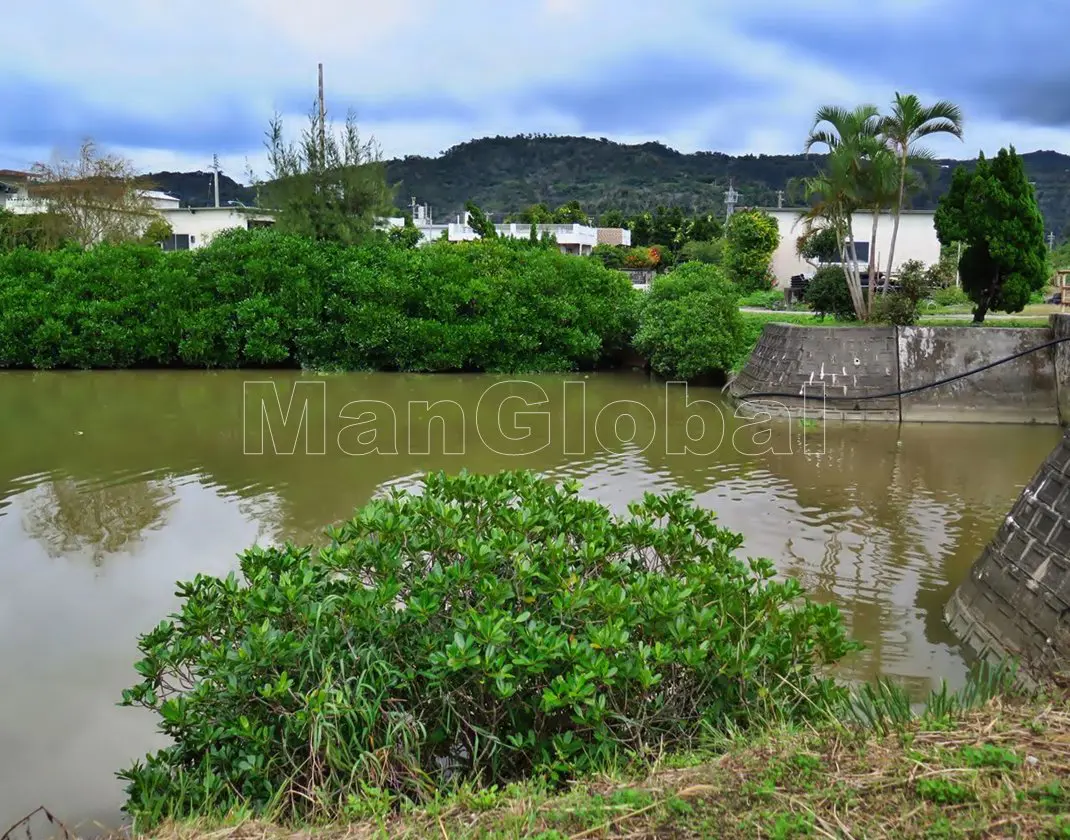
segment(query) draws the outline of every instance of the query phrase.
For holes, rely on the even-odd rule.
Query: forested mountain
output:
[[[161,190],[181,199],[184,206],[197,207],[211,206],[214,202],[213,172],[174,172],[164,171],[146,174],[144,179],[156,189]],[[251,206],[256,204],[256,192],[254,188],[242,185],[228,176],[221,174],[219,178],[220,204],[225,205],[232,201]]]
[[[448,221],[470,199],[496,218],[540,202],[555,207],[576,199],[587,212],[596,215],[614,208],[630,214],[662,206],[678,206],[687,212],[724,210],[724,193],[731,181],[745,206],[777,206],[777,190],[783,191],[786,206],[802,202],[797,180],[813,173],[823,161],[820,155],[754,155],[732,156],[714,152],[683,154],[658,143],[631,145],[580,137],[520,136],[486,138],[463,143],[434,158],[412,156],[387,162],[388,179],[397,185],[397,206],[407,207],[411,197],[431,206],[435,220]],[[1039,151],[1022,154],[1028,174],[1036,183],[1039,201],[1049,229],[1061,239],[1070,238],[1070,156],[1050,151]],[[211,204],[211,174],[201,173],[155,173],[149,176],[156,184],[194,206]],[[964,161],[936,160],[927,187],[912,200],[915,209],[932,209],[949,183],[953,168]],[[238,200],[252,205],[256,192],[223,176],[220,180],[221,201]]]

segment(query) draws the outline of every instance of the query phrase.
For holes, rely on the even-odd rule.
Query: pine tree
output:
[[[1042,289],[1047,282],[1044,224],[1032,186],[1027,178],[1022,161],[1012,146],[999,152],[991,162],[981,155],[974,170],[956,169],[949,192],[941,198],[935,217],[936,232],[943,246],[959,241],[965,245],[959,265],[963,288],[975,304],[974,323],[982,323],[988,311],[1020,312],[1028,302],[1032,292]]]

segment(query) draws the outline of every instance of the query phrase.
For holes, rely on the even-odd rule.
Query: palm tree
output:
[[[852,225],[852,214],[862,205],[855,173],[857,160],[851,149],[838,145],[828,156],[825,169],[817,175],[803,181],[808,209],[803,215],[804,227],[803,237],[808,237],[820,229],[832,230],[838,244],[840,260],[856,315],[861,321],[866,319],[868,310],[862,291]]]
[[[832,188],[841,196],[837,212],[847,214],[837,222],[850,246],[846,256],[852,264],[851,271],[845,270],[852,291],[852,300],[861,295],[860,274],[853,232],[852,217],[854,210],[865,208],[873,214],[869,253],[869,305],[872,301],[876,264],[875,245],[880,212],[893,198],[894,159],[880,136],[881,117],[876,106],[866,104],[850,109],[834,106],[824,106],[818,110],[804,149],[807,153],[820,144],[828,148],[830,169],[825,179],[811,179],[807,189],[811,197],[819,195],[822,189]],[[862,320],[867,316],[869,307],[863,299],[861,308],[856,301],[856,313]]]
[[[926,137],[938,134],[949,134],[962,140],[963,115],[960,108],[949,101],[941,100],[930,106],[923,106],[915,94],[904,95],[897,92],[892,107],[892,113],[881,118],[879,124],[880,134],[897,159],[899,166],[898,194],[894,207],[894,219],[885,278],[885,288],[892,271],[894,254],[908,178],[908,168],[911,161],[928,159],[932,155],[917,144]]]

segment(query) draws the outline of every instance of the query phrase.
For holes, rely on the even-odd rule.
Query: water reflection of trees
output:
[[[99,567],[108,555],[130,550],[147,532],[163,526],[167,510],[174,502],[174,489],[169,481],[139,481],[103,486],[91,486],[67,478],[41,485],[28,497],[23,522],[25,532],[42,544],[51,557],[88,553],[94,566]]]

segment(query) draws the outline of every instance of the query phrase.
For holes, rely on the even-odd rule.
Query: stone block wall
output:
[[[1002,526],[971,570],[970,577],[958,587],[945,609],[945,617],[952,630],[978,658],[995,662],[1012,656],[1020,661],[1020,672],[1027,682],[1036,681],[1040,676],[1064,669],[1070,662],[1070,437],[1065,435],[1021,494]]]
[[[895,328],[816,327],[771,323],[766,325],[755,348],[743,369],[730,385],[730,393],[737,398],[747,395],[773,392],[799,396],[762,399],[761,403],[747,400],[740,407],[751,412],[766,410],[773,415],[800,411],[804,393],[808,402],[808,414],[825,393],[826,397],[882,394],[898,390],[898,371]],[[828,400],[825,405],[827,419],[866,419],[899,420],[898,397],[860,401]]]

